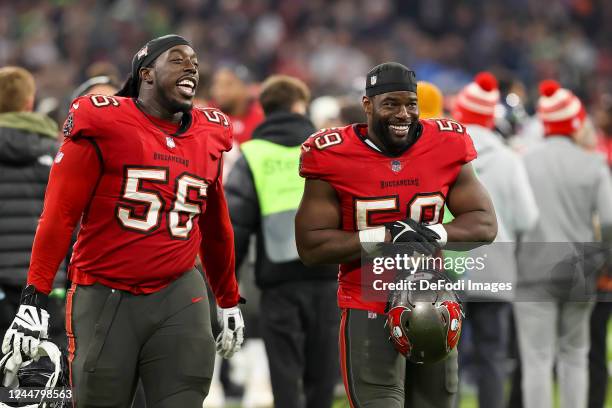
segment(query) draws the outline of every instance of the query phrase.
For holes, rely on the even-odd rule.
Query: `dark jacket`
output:
[[[43,205],[43,201],[51,165],[57,150],[57,143],[56,139],[58,132],[57,124],[47,116],[29,112],[0,113],[0,285],[23,286],[26,282],[33,240]]]
[[[272,287],[284,282],[304,280],[337,280],[338,266],[330,265],[311,267],[306,267],[300,260],[280,263],[273,263],[266,254],[263,242],[261,223],[261,216],[258,199],[251,170],[245,157],[241,156],[237,161],[228,176],[225,187],[229,209],[235,235],[236,261],[237,269],[246,257],[251,234],[257,234],[257,245],[255,271],[256,284],[262,289]],[[261,139],[285,146],[298,146],[304,142],[309,135],[315,132],[313,124],[304,115],[282,112],[269,115],[264,122],[257,127],[253,134],[253,139]]]

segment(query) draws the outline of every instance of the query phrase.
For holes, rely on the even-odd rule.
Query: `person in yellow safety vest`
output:
[[[302,196],[304,181],[298,173],[301,144],[316,130],[306,115],[310,92],[303,82],[295,78],[280,75],[270,77],[263,83],[259,99],[266,116],[264,122],[255,129],[252,139],[240,145],[242,154],[229,174],[225,186],[235,237],[237,269],[247,254],[250,235],[256,234],[256,251],[255,274],[256,284],[262,290],[260,308],[261,332],[268,356],[274,404],[278,408],[309,407],[330,408],[339,371],[338,347],[336,338],[339,327],[339,316],[336,305],[336,289],[337,266],[306,267],[299,259],[295,243],[294,218]]]

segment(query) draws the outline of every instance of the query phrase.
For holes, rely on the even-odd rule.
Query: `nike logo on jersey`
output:
[[[196,297],[192,298],[192,303],[196,303],[201,301],[203,299],[202,295],[201,297]]]

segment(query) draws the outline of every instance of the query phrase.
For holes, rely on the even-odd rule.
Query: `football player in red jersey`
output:
[[[225,115],[216,109],[192,109],[192,102],[198,82],[197,57],[189,42],[179,36],[169,35],[149,41],[133,58],[131,76],[117,96],[87,95],[74,100],[64,127],[65,138],[52,168],[43,211],[34,242],[27,286],[24,290],[19,311],[2,344],[3,352],[11,350],[35,356],[39,341],[46,337],[48,322],[45,302],[57,269],[69,246],[72,232],[80,219],[81,225],[69,270],[72,286],[67,297],[66,316],[71,380],[77,407],[130,407],[138,377],[142,380],[148,407],[201,407],[212,377],[215,350],[204,278],[193,266],[198,251],[218,305],[223,329],[217,340],[216,348],[225,358],[241,347],[244,323],[238,305],[241,301],[235,276],[233,233],[221,184],[222,153],[232,147],[231,126]]]
[[[457,387],[457,366],[456,353],[445,361],[429,365],[409,365],[388,340],[388,332],[384,327],[385,302],[363,298],[360,262],[361,249],[369,250],[372,243],[404,242],[417,253],[429,255],[448,242],[490,242],[496,237],[497,227],[493,206],[486,191],[477,179],[470,163],[477,155],[463,124],[444,119],[418,120],[415,74],[401,64],[389,62],[374,67],[367,75],[366,94],[362,101],[368,123],[321,131],[311,136],[303,145],[300,172],[306,179],[304,194],[296,219],[296,239],[301,258],[306,264],[341,263],[339,278],[338,303],[342,311],[340,336],[341,362],[345,387],[352,407],[400,408],[405,407],[451,407]],[[452,222],[441,225],[445,203],[456,217]]]

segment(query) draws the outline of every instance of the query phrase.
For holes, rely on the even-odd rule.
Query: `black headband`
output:
[[[190,42],[178,35],[172,34],[156,38],[150,41],[135,54],[132,60],[132,71],[123,87],[116,95],[128,97],[137,97],[139,92],[140,80],[139,72],[141,68],[150,67],[160,55],[169,49],[178,45],[186,45],[191,47]]]
[[[376,66],[369,71],[366,77],[366,96],[370,97],[388,92],[401,91],[407,91],[416,92],[417,88],[415,73],[403,65],[395,62],[388,62]]]

